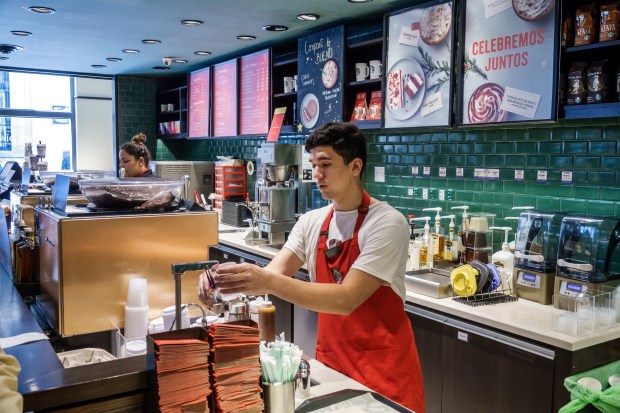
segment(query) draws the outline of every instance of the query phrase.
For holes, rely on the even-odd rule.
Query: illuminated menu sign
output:
[[[251,55],[240,58],[240,135],[253,134],[264,134],[268,132],[269,116],[269,104],[270,92],[269,94],[270,76],[269,70],[270,64],[270,59],[269,50],[265,50]]]
[[[238,60],[235,59],[218,65],[213,66],[213,137],[226,136],[237,136],[237,61]]]
[[[209,137],[210,88],[210,68],[200,70],[190,73],[189,84],[189,138]]]

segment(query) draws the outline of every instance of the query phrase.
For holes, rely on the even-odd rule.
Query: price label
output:
[[[429,166],[425,166],[424,168],[423,166],[423,175],[426,176],[430,176],[430,168]]]
[[[516,169],[514,172],[514,180],[517,181],[524,181],[524,170],[522,169]]]
[[[447,175],[447,168],[445,167],[440,167],[439,170],[439,176],[442,177],[446,177]]]
[[[464,176],[464,168],[460,167],[457,167],[456,170],[456,177],[459,178],[463,178]]]
[[[541,182],[542,183],[547,182],[547,171],[545,170],[538,170],[537,173],[537,182]]]
[[[561,179],[561,183],[565,184],[569,184],[572,183],[572,171],[562,171]]]
[[[412,175],[418,175],[419,173],[419,167],[417,166],[412,166]]]

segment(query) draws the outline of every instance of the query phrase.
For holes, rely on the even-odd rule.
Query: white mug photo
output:
[[[377,79],[381,77],[382,73],[382,64],[380,60],[372,60],[369,62],[370,72],[370,79]]]
[[[361,81],[366,80],[369,76],[369,69],[368,64],[362,62],[360,63],[356,63],[355,65],[355,69],[356,81]]]
[[[284,89],[284,93],[289,93],[293,91],[294,84],[293,83],[293,77],[284,77],[283,80],[284,81],[283,85]]]

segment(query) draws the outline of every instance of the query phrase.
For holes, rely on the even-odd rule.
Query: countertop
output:
[[[569,351],[575,351],[616,339],[620,338],[620,324],[616,324],[611,327],[593,334],[581,337],[573,336],[554,331],[555,318],[566,311],[556,309],[551,305],[544,305],[521,298],[515,302],[473,307],[457,302],[450,298],[436,299],[407,290],[407,301],[415,305],[457,317],[505,332]],[[272,258],[277,253],[275,249],[263,246],[248,245],[244,242],[242,229],[219,223],[219,243],[267,258]]]

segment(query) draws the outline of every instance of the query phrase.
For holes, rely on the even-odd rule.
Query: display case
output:
[[[285,90],[284,83],[284,78],[294,78],[297,74],[297,65],[298,59],[296,43],[272,48],[272,74],[271,79],[272,101],[272,110],[281,107],[286,107],[286,111],[281,130],[282,133],[294,133],[298,122],[296,102],[297,102],[297,89]]]
[[[188,117],[187,104],[188,100],[187,85],[183,85],[175,88],[163,90],[157,94],[156,101],[156,106],[157,134],[158,138],[187,138],[187,121]]]

